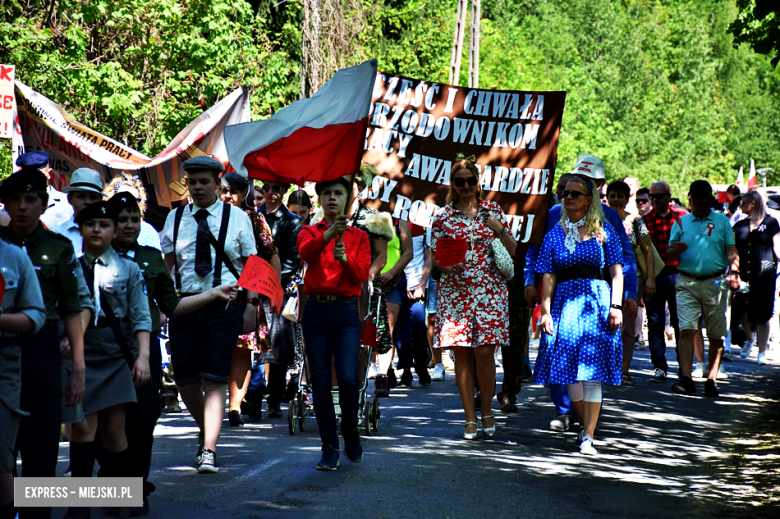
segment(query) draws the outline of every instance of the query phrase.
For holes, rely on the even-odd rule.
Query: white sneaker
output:
[[[695,369],[692,373],[692,378],[697,378],[699,379],[704,378],[704,374],[706,371],[706,367],[704,363],[698,363],[696,368]]]
[[[765,353],[764,354],[763,352],[758,354],[757,363],[759,365],[764,365],[768,364]]]
[[[720,364],[717,376],[716,378],[719,379],[728,379],[728,375],[724,368],[723,364]]]
[[[741,359],[747,359],[750,354],[754,345],[755,345],[755,340],[752,342],[746,340],[741,350],[740,355]]]
[[[593,441],[590,435],[583,435],[583,439],[580,445],[580,453],[584,455],[597,455],[598,453],[593,445]]]
[[[445,369],[442,363],[440,363],[435,365],[433,374],[430,380],[437,381],[445,381]]]
[[[377,375],[378,370],[377,369],[377,363],[372,363],[369,369],[368,376],[369,379],[375,379]]]

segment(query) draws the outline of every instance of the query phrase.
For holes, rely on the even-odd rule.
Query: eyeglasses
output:
[[[590,196],[585,193],[578,191],[570,191],[566,190],[564,191],[563,192],[563,199],[567,198],[571,196],[571,198],[576,199],[580,197],[581,196]]]
[[[643,205],[647,203],[649,203],[650,200],[648,199],[638,199],[637,197],[636,202],[637,204],[641,204]]]
[[[670,196],[670,193],[662,193],[658,194],[650,194],[648,195],[651,200],[660,200],[668,196]]]
[[[467,184],[472,187],[476,185],[478,181],[476,177],[472,176],[467,178],[460,177],[453,179],[453,184],[457,187],[463,187]]]
[[[282,190],[281,186],[277,185],[271,186],[264,184],[262,186],[262,190],[266,192],[270,191],[276,193],[280,193]]]

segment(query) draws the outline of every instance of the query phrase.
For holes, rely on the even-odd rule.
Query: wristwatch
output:
[[[611,304],[610,308],[613,308],[618,310],[623,311],[623,306],[618,304]]]

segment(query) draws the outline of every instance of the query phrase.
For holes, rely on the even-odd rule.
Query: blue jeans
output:
[[[562,415],[569,415],[574,414],[571,402],[568,396],[567,386],[564,384],[549,384],[551,392],[551,398],[556,408],[556,413]]]
[[[668,372],[668,364],[665,357],[666,345],[664,334],[665,328],[665,306],[668,302],[670,315],[670,324],[674,328],[676,343],[679,348],[679,326],[678,321],[675,285],[678,277],[678,273],[667,274],[663,273],[656,276],[656,292],[652,297],[644,296],[648,323],[649,346],[653,367]]]
[[[357,428],[358,423],[360,379],[359,370],[360,362],[360,338],[361,332],[357,300],[342,300],[330,302],[320,302],[308,297],[303,312],[302,327],[310,376],[309,381],[313,390],[314,408],[322,442],[338,449],[339,444],[335,412],[331,394],[332,388],[332,367],[335,367],[339,390],[339,401],[342,413],[342,431],[346,436]]]

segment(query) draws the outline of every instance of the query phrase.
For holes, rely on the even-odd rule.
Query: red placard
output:
[[[436,242],[436,249],[435,258],[439,263],[439,267],[447,267],[459,264],[464,262],[468,244],[466,239],[457,239],[439,238]]]
[[[284,293],[276,272],[272,266],[268,262],[256,255],[252,255],[248,258],[237,284],[246,289],[269,297],[275,303],[276,307],[277,313],[281,313]]]
[[[0,271],[0,304],[1,306],[2,302],[4,296],[5,288],[5,281],[4,277]]]

